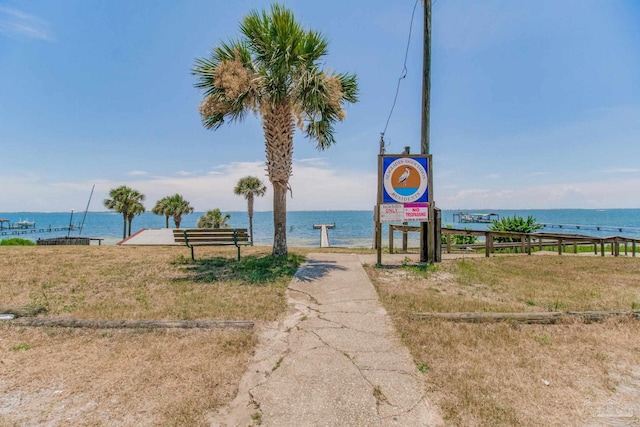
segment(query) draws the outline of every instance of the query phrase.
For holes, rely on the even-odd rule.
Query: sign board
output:
[[[408,203],[404,204],[394,203],[389,204],[381,204],[379,211],[379,220],[382,222],[425,222],[429,221],[429,203]]]
[[[393,203],[391,204],[381,204],[379,212],[380,214],[379,218],[381,222],[404,222],[404,209],[402,204]]]
[[[425,222],[429,221],[429,207],[428,203],[408,203],[404,205],[404,213],[405,221],[414,221]]]
[[[417,202],[424,203],[429,202],[428,193],[428,160],[426,156],[382,156],[382,203],[410,203]]]

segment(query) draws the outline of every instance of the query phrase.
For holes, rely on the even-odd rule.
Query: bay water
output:
[[[547,224],[542,231],[604,237],[616,235],[640,239],[640,209],[556,209],[534,210],[499,210],[483,209],[463,211],[469,213],[497,213],[500,218],[518,216],[527,217],[532,216],[537,222]],[[287,241],[289,246],[320,246],[320,230],[312,228],[314,224],[335,224],[335,228],[329,230],[329,239],[331,246],[357,247],[372,248],[373,244],[374,216],[372,211],[293,211],[287,213]],[[70,236],[74,237],[81,236],[105,239],[102,244],[113,245],[122,240],[123,228],[123,219],[121,214],[110,212],[86,212],[57,212],[53,213],[33,212],[0,212],[0,219],[7,219],[13,224],[22,221],[35,222],[35,231],[49,228],[74,226],[74,230],[68,231],[36,232],[29,230],[23,234],[12,234],[12,230],[8,230],[5,222],[0,239],[19,237],[35,241],[39,238]],[[254,212],[254,241],[256,245],[273,245],[273,221],[272,212]],[[148,212],[133,219],[133,233],[145,228],[164,228],[165,217]],[[454,215],[459,210],[442,210],[442,226],[447,227],[485,230],[489,224],[454,222]],[[228,223],[231,227],[248,228],[249,223],[247,212],[223,212],[231,215]],[[202,211],[183,216],[181,228],[195,228]],[[383,223],[383,246],[388,240],[388,227]],[[410,244],[417,242],[416,232],[410,235]],[[170,218],[170,227],[175,226]],[[415,226],[419,223],[408,223]]]

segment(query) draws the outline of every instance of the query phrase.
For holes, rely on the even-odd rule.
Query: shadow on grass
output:
[[[289,254],[287,257],[259,256],[246,256],[240,259],[220,257],[201,259],[195,261],[181,255],[172,264],[182,266],[189,280],[206,283],[225,282],[240,282],[240,284],[262,284],[271,283],[281,279],[292,278],[304,260],[303,256]]]
[[[308,282],[322,277],[332,270],[339,270],[343,271],[347,269],[333,261],[329,261],[307,260],[298,270],[295,276],[300,282]]]

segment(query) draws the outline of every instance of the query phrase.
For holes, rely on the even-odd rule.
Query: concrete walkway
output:
[[[263,332],[251,366],[241,381],[239,394],[229,407],[218,413],[212,422],[213,426],[246,426],[259,424],[263,426],[431,426],[443,424],[439,414],[426,398],[423,380],[407,349],[402,346],[394,331],[392,324],[362,266],[363,261],[356,255],[327,253],[309,255],[288,287],[289,310],[286,318]]]

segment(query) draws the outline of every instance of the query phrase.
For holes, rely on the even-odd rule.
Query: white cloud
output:
[[[34,16],[25,13],[15,8],[4,7],[0,7],[0,33],[11,35],[16,35],[46,41],[54,41],[55,38],[49,28],[48,23]]]
[[[11,182],[10,186],[4,186],[0,210],[6,212],[29,211],[57,211],[82,210],[86,205],[93,184],[96,188],[89,210],[95,211],[105,210],[101,201],[108,196],[109,190],[121,185],[129,185],[146,195],[145,206],[149,209],[162,197],[180,192],[198,211],[219,208],[224,211],[242,211],[246,209],[246,201],[232,192],[239,178],[249,175],[259,177],[268,188],[267,195],[256,200],[255,207],[256,211],[270,211],[272,207],[272,192],[263,161],[234,163],[217,166],[215,175],[205,172],[182,176],[134,176],[120,180],[88,180],[81,182],[57,182],[48,177],[31,173],[18,177],[0,176],[0,182]],[[627,177],[614,177],[608,181],[562,183],[558,184],[532,185],[495,189],[487,187],[464,188],[444,181],[442,186],[435,184],[435,199],[437,206],[443,209],[484,208],[502,209],[561,208],[640,208],[640,200],[629,197],[640,193],[640,180]],[[293,196],[287,199],[288,210],[371,210],[376,201],[377,177],[375,173],[364,173],[326,166],[319,166],[303,160],[294,161],[291,185]]]
[[[127,175],[132,176],[142,176],[147,175],[147,172],[145,171],[134,170],[127,173]]]
[[[549,209],[572,208],[636,208],[640,206],[640,200],[628,196],[632,194],[640,194],[640,179],[625,179],[596,182],[582,182],[536,186],[525,186],[514,189],[495,190],[486,188],[467,189],[449,193],[445,191],[439,192],[436,186],[435,196],[436,202],[441,209],[476,208],[483,207],[497,209]]]
[[[611,174],[621,174],[636,173],[640,172],[640,169],[636,168],[626,168],[618,167],[620,168],[615,168],[603,170],[604,173]]]

